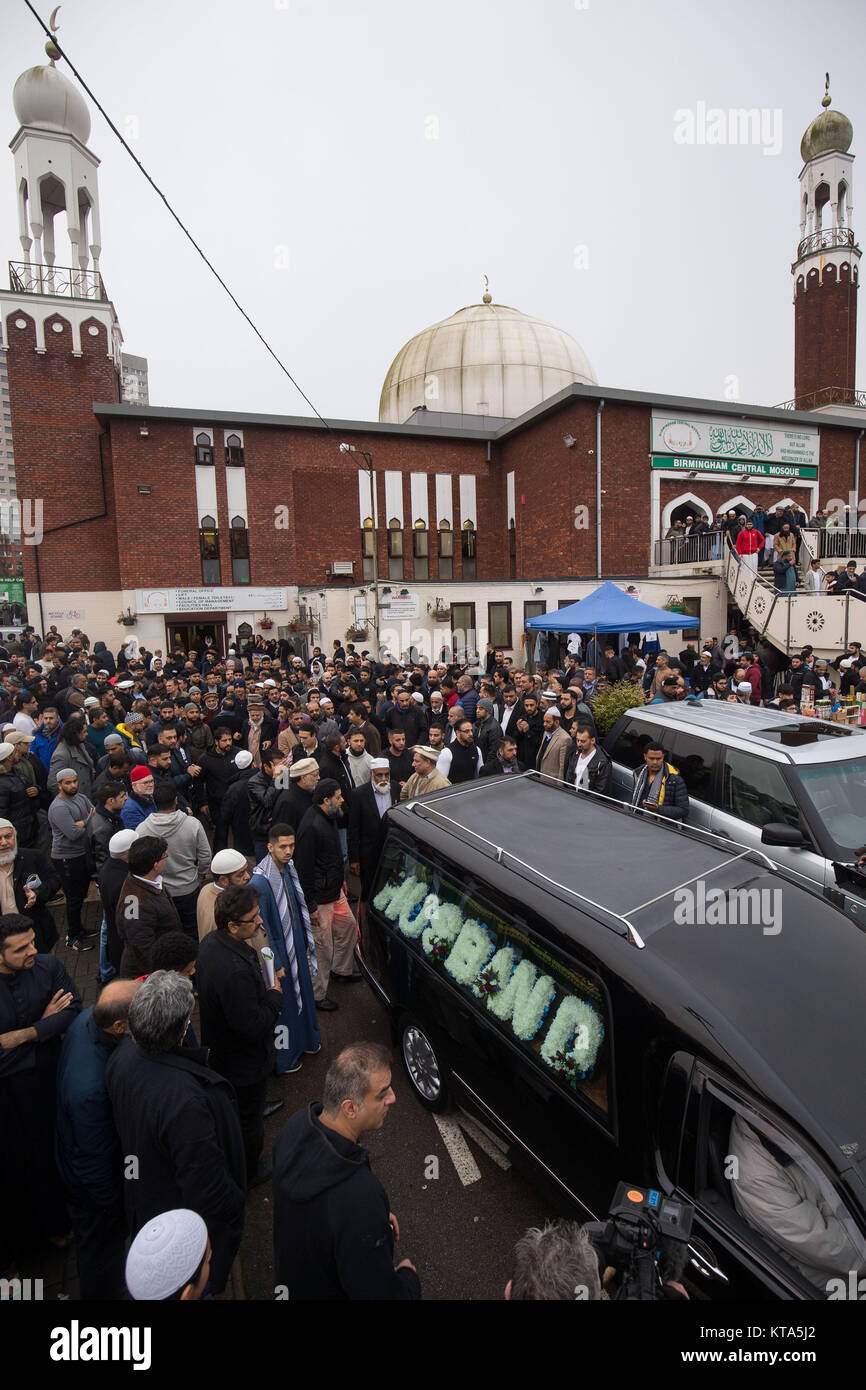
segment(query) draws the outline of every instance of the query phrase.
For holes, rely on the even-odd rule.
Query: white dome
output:
[[[33,126],[71,134],[86,146],[91,130],[91,121],[86,102],[74,85],[53,65],[35,66],[21,74],[13,88],[13,103],[17,118],[22,126]]]
[[[397,354],[386,376],[380,398],[379,421],[389,423],[404,423],[418,406],[427,406],[428,410],[508,418],[518,417],[571,384],[598,384],[590,362],[578,344],[563,330],[507,306],[483,303],[468,306],[413,337]]]

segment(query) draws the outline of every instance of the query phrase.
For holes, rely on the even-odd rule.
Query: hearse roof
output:
[[[819,1124],[840,1171],[866,1155],[866,1074],[859,1062],[862,1045],[862,982],[866,977],[866,934],[816,892],[799,886],[759,853],[742,851],[694,830],[679,831],[602,800],[544,783],[535,774],[485,779],[395,807],[388,818],[440,851],[446,843],[453,863],[477,878],[486,859],[488,881],[520,901],[519,879],[547,895],[541,912],[557,930],[599,957],[682,1030],[727,1063],[807,1129]],[[762,893],[760,923],[699,924],[675,918],[677,888],[707,893],[718,886],[729,900],[733,890]]]

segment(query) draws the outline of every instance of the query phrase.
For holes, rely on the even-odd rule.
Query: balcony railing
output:
[[[852,229],[843,227],[819,229],[801,240],[797,250],[797,260],[821,250],[850,247],[855,248],[855,237]]]
[[[788,410],[807,411],[815,410],[824,406],[836,404],[866,408],[866,392],[847,387],[829,386],[778,404],[775,408]]]
[[[866,558],[866,530],[848,529],[836,526],[825,528],[809,528],[810,547],[818,560],[827,558],[845,561],[854,558]]]
[[[680,565],[691,565],[721,561],[724,557],[724,534],[715,532],[688,536],[679,535],[655,541],[653,545],[652,563],[657,566]]]
[[[79,268],[42,265],[9,261],[10,290],[20,294],[49,295],[106,302],[108,298],[101,276],[98,272]]]

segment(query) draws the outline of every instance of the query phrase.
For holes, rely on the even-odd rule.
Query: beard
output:
[[[13,863],[16,857],[16,852],[14,849],[4,853],[0,853],[0,866],[5,866],[11,863]]]

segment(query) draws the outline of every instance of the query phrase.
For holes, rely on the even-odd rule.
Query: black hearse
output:
[[[695,1204],[691,1285],[707,1297],[849,1298],[866,1266],[866,1080],[862,1059],[866,936],[844,915],[754,850],[737,851],[711,835],[644,818],[621,806],[542,781],[533,773],[462,786],[393,808],[358,952],[367,977],[391,1011],[397,1044],[416,1097],[433,1110],[457,1100],[506,1138],[515,1156],[528,1158],[579,1218],[602,1218],[619,1179],[650,1185]],[[782,1184],[803,1193],[802,1215],[815,1226],[796,1259],[791,1250],[790,1214],[740,1200],[756,1175],[755,1155]]]

